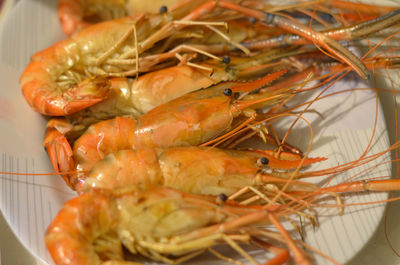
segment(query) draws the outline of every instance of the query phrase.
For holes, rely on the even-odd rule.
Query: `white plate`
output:
[[[30,109],[23,98],[18,80],[21,73],[28,63],[31,55],[40,50],[63,38],[56,13],[57,0],[37,0],[35,1],[20,1],[11,12],[4,17],[0,30],[0,129],[1,171],[27,173],[38,173],[53,172],[42,144],[45,127],[45,119]],[[44,262],[53,263],[45,247],[43,238],[47,226],[65,201],[75,195],[64,184],[59,176],[10,175],[0,174],[0,208],[13,231],[26,248],[36,257]],[[333,165],[358,158],[372,133],[373,117],[366,115],[376,108],[374,94],[367,92],[357,92],[357,93],[335,96],[315,104],[313,108],[318,109],[324,118],[312,113],[306,116],[313,124],[316,136],[313,147],[312,156],[324,156],[330,159],[321,166]],[[307,227],[306,238],[308,243],[340,262],[344,263],[354,256],[367,242],[376,229],[384,211],[384,206],[370,206],[346,209],[344,216],[338,218],[336,209],[323,209],[319,212],[319,227],[314,230]],[[386,149],[389,143],[382,117],[379,116],[372,153]],[[296,127],[289,140],[292,144],[305,148],[309,134],[308,128],[303,124]],[[366,193],[357,197],[344,197],[346,203],[357,201],[374,201],[386,198],[386,194]],[[354,77],[337,83],[331,90],[366,86]],[[364,176],[390,175],[390,165]],[[362,168],[358,168],[349,172],[348,176],[361,172]],[[329,264],[325,260],[317,256],[317,264]],[[332,183],[340,182],[339,178]]]

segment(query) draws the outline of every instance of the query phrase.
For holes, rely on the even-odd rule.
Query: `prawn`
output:
[[[207,250],[215,253],[211,247],[222,243],[227,244],[254,264],[259,264],[238,245],[255,242],[261,243],[272,238],[285,242],[293,254],[294,260],[299,264],[311,264],[303,252],[278,220],[293,213],[299,213],[306,208],[304,204],[305,200],[290,200],[282,204],[274,203],[263,206],[242,206],[220,196],[216,197],[190,194],[163,187],[159,187],[141,191],[130,191],[94,189],[67,202],[48,227],[45,238],[46,245],[56,265],[78,264],[109,264],[104,262],[108,261],[112,264],[140,264],[135,262],[124,262],[123,246],[133,254],[140,254],[153,260],[175,265],[191,259]],[[355,192],[368,190],[383,191],[400,189],[400,180],[384,180],[386,181],[356,182],[320,189],[318,193],[307,193],[309,203],[324,195],[334,192]],[[267,225],[268,221],[275,226],[281,234],[275,234],[260,225]],[[276,258],[282,263],[288,261],[288,252],[284,250],[285,254]],[[225,257],[220,254],[216,257]]]
[[[217,148],[197,147],[175,147],[177,148],[156,149],[122,150],[107,156],[96,164],[88,174],[77,179],[75,188],[79,193],[95,188],[109,189],[128,188],[143,190],[160,185],[195,194],[218,195],[223,194],[229,196],[242,188],[251,186],[263,192],[272,192],[289,178],[290,170],[294,170],[302,163],[302,167],[325,160],[325,158],[306,158],[303,162],[301,155],[283,152],[277,158],[274,152],[261,150],[253,151],[226,150]],[[315,186],[306,182],[292,181],[289,190],[314,190]],[[286,177],[283,170],[288,171]]]
[[[174,21],[193,21],[208,13],[212,16],[212,11],[218,7],[235,11],[260,20],[311,40],[349,65],[363,77],[367,76],[368,72],[364,64],[353,54],[338,43],[326,36],[307,27],[282,16],[252,9],[227,1],[209,2],[195,5],[196,9],[190,13],[181,14],[183,10],[194,5],[192,2],[177,9],[168,16],[137,14],[133,16],[94,25],[67,39],[59,42],[52,46],[34,55],[21,77],[20,81],[25,98],[32,108],[41,113],[47,115],[62,116],[74,113],[93,105],[105,99],[110,86],[106,76],[130,76],[152,70],[158,63],[174,57],[180,49],[186,50],[187,46],[179,46],[164,54],[154,54],[154,45],[168,38],[176,32],[194,23],[174,23]],[[91,75],[102,75],[95,77]]]
[[[282,214],[277,205],[264,210],[253,207],[244,207],[231,202],[221,202],[216,198],[189,194],[166,188],[156,188],[140,192],[117,192],[112,193],[102,190],[93,191],[79,196],[67,202],[57,215],[48,228],[45,237],[46,245],[53,259],[57,265],[104,264],[139,264],[135,262],[122,262],[124,255],[122,251],[122,245],[133,254],[140,254],[153,260],[173,264],[178,264],[191,259],[214,246],[222,243],[230,246],[254,264],[259,264],[238,245],[249,244],[252,238],[265,239],[258,231],[255,226],[266,222],[267,218],[271,215],[277,216]],[[296,247],[292,247],[303,255],[302,251]],[[212,253],[219,253],[212,249]],[[289,256],[285,255],[287,260]]]
[[[304,158],[299,154],[261,150],[226,150],[217,148],[197,147],[179,147],[163,149],[122,150],[111,154],[95,164],[90,173],[76,181],[78,192],[84,192],[93,188],[110,189],[124,188],[141,190],[160,185],[195,194],[224,195],[240,198],[241,192],[236,193],[240,190],[256,190],[263,194],[274,193],[291,179],[293,172],[299,168],[303,168],[309,165],[326,160],[326,158]],[[324,176],[334,173],[344,172],[350,168],[348,164],[317,171],[296,172],[295,178],[302,178]],[[323,191],[340,192],[349,187],[354,191],[358,191],[362,189],[379,190],[378,185],[386,185],[372,181],[370,185],[361,186],[361,182],[356,185],[350,184],[340,184],[333,188],[322,188]],[[306,182],[290,180],[290,185],[286,192],[291,193],[304,193],[319,190],[318,186]],[[351,163],[351,168],[364,164],[398,147],[399,142],[385,152],[369,156]]]

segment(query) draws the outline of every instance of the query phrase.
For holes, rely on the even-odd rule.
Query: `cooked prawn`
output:
[[[95,164],[91,172],[75,181],[77,183],[76,190],[80,192],[95,188],[111,189],[124,188],[142,190],[155,186],[160,185],[195,194],[217,195],[221,194],[230,195],[245,187],[251,186],[263,192],[271,192],[282,185],[289,178],[290,170],[294,170],[303,162],[303,167],[326,159],[324,158],[308,158],[303,161],[300,155],[283,152],[279,154],[279,157],[275,157],[273,152],[261,151],[245,151],[227,150],[215,148],[195,147],[177,147],[179,148],[158,149],[122,150],[109,155],[102,160]],[[315,190],[315,186],[306,182],[292,181],[290,190]],[[282,170],[289,171],[286,176]],[[277,169],[279,173],[274,172]]]
[[[249,243],[253,233],[259,237],[251,228],[258,224],[266,222],[266,218],[270,215],[281,215],[280,211],[275,213],[250,207],[243,207],[230,202],[220,202],[215,198],[188,194],[165,188],[158,188],[140,192],[119,194],[101,191],[84,194],[67,202],[47,229],[46,238],[46,244],[49,251],[57,265],[102,264],[106,261],[115,262],[110,264],[119,264],[124,258],[122,246],[134,254],[139,254],[157,261],[173,264],[177,264],[189,260],[215,245],[223,243],[227,244],[240,253],[254,264],[258,264],[250,255],[246,254],[238,244]],[[129,262],[124,264],[138,264]],[[275,209],[279,206],[270,208]]]
[[[82,177],[76,182],[78,191],[83,191],[95,188],[110,189],[124,188],[136,190],[141,190],[160,185],[196,194],[205,194],[216,195],[223,194],[237,198],[241,196],[241,192],[232,195],[242,189],[255,189],[266,196],[270,193],[274,193],[291,179],[294,170],[327,159],[318,157],[314,158],[304,158],[300,155],[291,153],[260,150],[248,150],[244,151],[197,147],[177,147],[165,149],[155,149],[123,150],[109,155],[102,160],[96,163],[88,175]],[[333,192],[340,192],[348,190],[357,191],[369,190],[373,191],[388,190],[388,184],[390,180],[385,181],[357,182],[343,183],[334,187],[320,188],[316,185],[300,181],[290,180],[290,185],[286,192],[291,193],[305,193],[314,191]],[[337,174],[369,162],[398,147],[399,142],[384,152],[365,157],[357,161],[317,171],[297,172],[295,178],[320,177],[325,177],[333,173]]]
[[[154,188],[144,191],[138,192],[115,190],[94,190],[71,200],[67,202],[47,229],[46,236],[46,244],[49,251],[57,265],[78,264],[108,264],[103,262],[108,261],[112,264],[138,264],[133,262],[121,262],[124,258],[123,247],[135,254],[140,254],[154,260],[171,264],[177,264],[191,259],[215,245],[222,243],[229,245],[254,264],[259,264],[238,245],[255,241],[259,243],[272,238],[285,242],[292,251],[295,261],[299,264],[311,264],[303,252],[278,220],[293,213],[299,213],[308,207],[304,204],[307,199],[295,200],[290,199],[287,205],[274,203],[263,209],[258,206],[241,206],[220,197],[208,197],[183,193],[169,188]],[[358,184],[354,183],[344,186],[333,186],[328,189],[322,189],[317,193],[311,193],[307,201],[311,202],[323,195],[335,192],[351,192],[369,190],[396,190],[400,188],[400,180],[370,182],[368,186],[363,183],[361,190]],[[279,231],[280,235],[275,234],[264,228],[259,228],[260,224],[268,224],[267,220],[273,224]],[[287,254],[272,261],[282,260]],[[178,258],[172,260],[171,255]],[[224,255],[217,254],[218,258]],[[285,257],[283,262],[288,261]]]

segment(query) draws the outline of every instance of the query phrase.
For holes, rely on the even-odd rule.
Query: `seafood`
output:
[[[265,240],[273,238],[281,238],[292,252],[295,260],[298,264],[311,264],[304,254],[280,223],[279,219],[294,212],[296,213],[307,207],[303,203],[307,200],[296,201],[290,206],[283,204],[273,204],[265,208],[254,206],[240,206],[230,201],[179,192],[175,190],[166,188],[155,188],[139,192],[127,192],[100,190],[94,190],[71,200],[67,202],[47,229],[45,240],[48,249],[57,265],[78,264],[108,264],[104,261],[113,261],[117,264],[123,264],[124,257],[122,246],[134,254],[140,254],[151,259],[171,264],[177,264],[189,260],[215,245],[221,243],[227,244],[237,251],[254,264],[259,264],[243,251],[239,244],[247,244],[255,240]],[[351,183],[337,187],[333,186],[310,195],[307,201],[311,202],[323,195],[333,192],[348,192],[370,190],[395,190],[400,188],[400,180],[379,181]],[[275,235],[265,228],[259,228],[260,224],[267,225],[267,220],[273,224],[279,231],[280,235]]]
[[[115,194],[100,191],[84,194],[67,202],[47,229],[45,240],[48,249],[57,265],[102,264],[108,260],[120,264],[124,258],[122,246],[134,254],[140,254],[151,259],[171,264],[178,264],[196,256],[215,245],[222,243],[227,243],[236,250],[241,249],[238,243],[249,243],[251,239],[251,231],[246,231],[254,224],[264,223],[269,211],[240,206],[227,202],[219,202],[214,198],[188,194],[165,188],[157,188],[142,192]]]
[[[45,141],[45,145],[55,169],[60,172],[66,183],[83,195],[67,203],[48,229],[46,242],[56,264],[139,264],[124,260],[123,248],[161,262],[177,264],[208,250],[222,259],[241,264],[216,252],[212,247],[217,244],[228,244],[251,262],[255,264],[238,244],[249,244],[262,247],[278,255],[265,264],[285,263],[290,257],[286,248],[291,250],[295,263],[312,264],[297,245],[304,244],[291,238],[279,222],[291,219],[294,228],[300,232],[303,224],[293,221],[300,215],[315,225],[314,207],[328,207],[323,203],[325,197],[338,198],[338,204],[331,207],[343,208],[347,205],[339,201],[340,194],[345,192],[398,190],[400,186],[397,180],[348,181],[337,185],[312,184],[303,178],[332,175],[374,160],[377,156],[361,156],[360,160],[318,171],[303,171],[303,167],[322,160],[305,156],[283,152],[283,145],[286,140],[274,139],[279,147],[272,152],[261,150],[243,151],[189,146],[205,142],[229,131],[222,139],[234,135],[222,145],[230,148],[240,142],[243,130],[253,130],[251,135],[270,130],[275,138],[271,124],[265,123],[265,117],[273,116],[283,108],[293,95],[302,91],[309,81],[320,80],[324,85],[339,79],[353,68],[364,77],[381,62],[385,69],[392,61],[363,59],[359,61],[333,40],[354,40],[397,23],[400,17],[397,10],[367,8],[360,11],[363,22],[347,27],[346,21],[353,21],[356,10],[352,5],[343,1],[325,1],[312,8],[309,2],[297,3],[294,8],[261,9],[259,1],[189,1],[176,12],[153,15],[135,14],[133,23],[116,34],[93,54],[82,53],[77,46],[100,40],[89,36],[94,30],[90,27],[49,51],[35,55],[29,73],[24,74],[20,82],[27,86],[25,96],[42,114],[60,116],[68,115],[67,119],[54,119],[49,122]],[[314,51],[306,54],[319,61],[313,66],[316,70],[300,72],[307,67],[294,55],[281,61],[290,60],[299,72],[268,90],[257,84],[254,92],[252,86],[227,82],[185,96],[162,106],[150,109],[182,94],[223,81],[237,81],[238,74],[232,78],[231,73],[234,63],[221,62],[223,57],[212,57],[213,53],[224,56],[228,53],[232,61],[244,51],[249,51],[250,57],[240,57],[249,62],[258,51],[265,52],[265,47],[279,47],[278,53],[290,53],[293,45],[315,44],[313,50],[320,49],[344,63],[338,65],[320,55],[314,58]],[[147,85],[136,88],[154,77],[159,70],[166,79],[169,73],[182,77],[182,72],[195,76],[178,82],[190,84],[183,89],[175,87],[177,94],[166,86],[165,99],[159,102]],[[209,41],[217,35],[207,23],[215,22],[227,22],[230,28],[236,23],[247,28],[249,24],[266,29],[271,27],[263,24],[281,27],[271,33],[257,35],[259,28],[247,32],[237,42],[229,33],[227,41]],[[344,4],[354,12],[346,13],[327,10],[324,4],[333,6]],[[344,28],[326,22],[323,14],[332,15],[336,22],[343,20]],[[297,20],[297,15],[290,10],[306,14],[309,19],[302,26]],[[54,58],[59,65],[50,69],[51,77],[46,76],[47,67]],[[58,60],[65,54],[63,50],[75,50],[75,55]],[[273,224],[280,234],[274,233],[261,225]],[[278,102],[265,114],[257,109]],[[123,90],[143,95],[124,97]],[[81,137],[81,131],[93,123],[103,119],[107,121],[93,124]],[[183,192],[220,195],[216,197],[188,194]],[[283,249],[273,246],[278,242],[287,246]],[[46,82],[41,83],[34,79],[36,74]],[[373,17],[389,11],[393,13],[377,18]],[[261,120],[266,128],[254,127]],[[303,116],[301,112],[289,112],[297,117]],[[317,27],[334,29],[317,32]],[[201,25],[188,21],[201,19]],[[204,38],[189,38],[199,33]],[[178,48],[182,43],[192,48]],[[193,13],[188,12],[193,7],[199,8]],[[214,146],[221,146],[219,137]],[[209,64],[214,72],[210,77]],[[164,148],[182,145],[186,147]],[[33,86],[40,83],[41,88]]]
[[[158,149],[122,150],[106,157],[94,165],[90,173],[75,181],[77,192],[86,191],[93,188],[112,189],[123,188],[145,190],[158,185],[168,187],[195,194],[204,194],[215,195],[224,194],[228,196],[245,187],[251,186],[263,192],[273,192],[275,188],[280,187],[284,184],[291,174],[290,170],[295,170],[302,162],[302,167],[324,160],[324,158],[308,158],[303,161],[300,155],[282,152],[276,158],[272,151],[241,151],[202,147],[176,147],[178,148]],[[292,181],[290,190],[314,190],[315,186],[306,182]],[[286,170],[290,172],[274,172],[274,170]]]
[[[279,15],[267,13],[239,5],[233,2],[221,1],[216,2],[212,1],[203,3],[196,3],[190,2],[169,13],[169,16],[136,14],[133,16],[101,23],[89,27],[68,39],[61,41],[46,49],[34,55],[21,77],[20,81],[25,98],[32,108],[45,115],[62,116],[74,113],[93,105],[105,99],[111,85],[106,77],[115,76],[132,76],[143,72],[150,71],[161,62],[176,57],[180,50],[194,50],[184,45],[175,46],[167,41],[174,33],[192,25],[190,22],[179,23],[175,21],[192,21],[200,18],[206,14],[212,16],[215,9],[221,8],[235,11],[243,15],[252,17],[278,27],[286,31],[297,34],[323,48],[340,60],[351,66],[357,73],[364,77],[368,77],[368,71],[364,64],[353,54],[334,40],[301,24]],[[164,39],[167,46],[173,45],[171,49],[165,48],[169,51],[161,54],[156,51],[155,43],[161,44]],[[209,55],[215,59],[223,60],[206,52],[196,49],[197,53]],[[187,9],[194,6],[193,12],[187,13]],[[248,49],[241,47],[248,53]]]
[[[347,164],[321,170],[300,172],[298,170],[311,164],[326,160],[326,158],[304,158],[300,155],[291,153],[262,150],[226,150],[213,147],[179,147],[163,149],[122,150],[109,155],[102,160],[96,163],[88,175],[82,177],[76,181],[77,185],[76,189],[79,193],[98,188],[105,189],[114,189],[123,188],[137,190],[144,190],[160,185],[196,194],[203,194],[216,195],[223,194],[237,198],[243,194],[233,195],[240,190],[253,189],[266,196],[273,194],[289,182],[285,192],[301,194],[320,190],[317,185],[306,182],[294,180],[294,178],[325,177],[333,173],[337,174],[356,167],[374,159],[398,147],[400,142],[384,152],[365,157]],[[341,192],[349,188],[354,191],[369,190],[378,191],[381,184],[383,191],[386,187],[385,181],[371,182],[364,185],[360,182],[339,184],[333,188],[322,188],[322,191]]]

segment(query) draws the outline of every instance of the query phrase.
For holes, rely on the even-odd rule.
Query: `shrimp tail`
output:
[[[57,173],[63,173],[62,176],[67,185],[70,185],[68,176],[63,172],[69,172],[74,170],[74,162],[72,149],[65,135],[71,130],[71,126],[66,120],[62,119],[53,119],[48,122],[47,127],[46,133],[44,141],[44,147],[47,152],[51,162],[54,169]]]
[[[140,192],[133,192],[97,190],[83,194],[67,202],[54,219],[47,230],[45,240],[47,248],[57,265],[77,265],[86,264],[99,265],[109,260],[108,264],[137,264],[135,263],[118,263],[123,260],[122,245],[133,254],[140,254],[158,261],[169,261],[166,255],[175,256],[182,256],[179,260],[188,260],[217,244],[227,243],[245,257],[253,261],[254,259],[239,247],[237,243],[248,243],[252,235],[251,230],[246,234],[246,228],[250,229],[255,225],[264,224],[268,216],[268,211],[273,208],[279,210],[278,206],[272,206],[265,210],[256,206],[241,206],[232,201],[219,202],[216,197],[190,194],[167,188],[157,188]]]
[[[82,264],[101,264],[102,260],[96,251],[94,243],[96,239],[109,231],[113,222],[113,218],[110,212],[111,206],[109,196],[100,193],[95,195],[88,193],[68,201],[57,215],[48,228],[46,232],[45,241],[47,247],[55,263],[59,265]],[[113,255],[119,255],[122,259],[122,248],[120,242],[114,249],[118,252]]]

